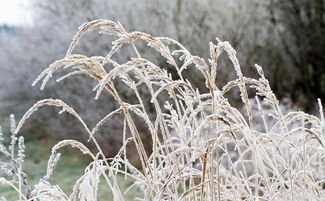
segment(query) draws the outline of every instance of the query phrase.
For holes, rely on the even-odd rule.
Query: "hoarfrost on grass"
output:
[[[96,99],[105,91],[111,94],[119,105],[118,109],[108,113],[91,129],[74,109],[58,99],[45,99],[38,102],[28,110],[16,127],[15,118],[11,115],[11,141],[8,150],[3,143],[3,135],[0,129],[0,151],[10,162],[0,162],[0,169],[6,176],[0,178],[1,185],[7,185],[15,189],[20,200],[73,200],[92,201],[97,199],[98,185],[106,185],[110,191],[109,195],[115,200],[123,200],[130,189],[135,188],[142,194],[136,200],[270,200],[322,200],[325,195],[324,183],[325,161],[324,115],[322,105],[319,100],[320,118],[306,113],[293,111],[284,112],[265,77],[261,67],[256,64],[256,70],[261,77],[257,79],[245,77],[242,73],[236,56],[236,52],[227,41],[223,42],[218,39],[216,44],[210,43],[211,57],[207,63],[203,58],[193,55],[179,42],[165,37],[156,37],[140,32],[127,32],[120,23],[107,20],[95,20],[82,25],[70,44],[66,57],[53,63],[38,76],[33,85],[41,82],[41,90],[45,87],[48,81],[58,70],[66,73],[57,79],[57,82],[72,76],[87,75],[99,84],[94,89]],[[23,137],[16,137],[20,129],[29,118],[41,107],[46,105],[58,107],[77,118],[89,135],[89,139],[97,147],[97,152],[93,152],[84,144],[74,140],[63,140],[53,147],[46,174],[36,186],[30,187],[27,182],[27,177],[22,170],[25,150]],[[89,155],[93,160],[85,170],[84,174],[75,183],[72,194],[68,195],[57,185],[49,183],[56,165],[60,161],[60,149],[68,145],[77,148],[81,153]],[[115,158],[107,158],[94,137],[104,124],[109,123],[112,117],[119,113],[123,114],[123,145]],[[99,56],[91,57],[73,53],[75,47],[85,34],[95,28],[99,28],[102,34],[106,34],[117,38],[113,43],[110,51],[103,57]],[[173,79],[170,73],[140,55],[136,45],[136,40],[142,40],[147,43],[149,49],[158,52],[176,71],[179,77]],[[238,77],[220,88],[215,84],[218,78],[217,65],[223,50],[227,54]],[[205,81],[207,92],[203,93],[194,87],[182,74],[190,68],[196,68]],[[141,119],[146,125],[152,139],[152,150],[149,155],[146,151],[135,119]],[[114,56],[122,47],[130,45],[137,56],[122,64],[115,61]],[[126,154],[127,144],[134,141],[142,169],[138,169],[129,162]],[[244,111],[235,108],[226,97],[230,90],[238,86]],[[138,102],[129,102],[122,98],[115,84],[120,81],[127,85]],[[145,85],[151,97],[151,105],[156,114],[147,113],[148,108],[141,96],[140,85]],[[119,186],[117,180],[119,173],[131,178],[133,183],[124,193]],[[253,95],[249,88],[257,89]],[[105,183],[99,183],[100,178],[104,179]],[[131,137],[127,137],[126,132],[130,132]]]

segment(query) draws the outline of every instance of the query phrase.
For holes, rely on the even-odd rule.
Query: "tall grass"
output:
[[[325,170],[325,128],[322,104],[319,102],[320,119],[312,115],[297,111],[284,114],[276,97],[272,91],[261,67],[256,64],[256,69],[260,76],[259,79],[245,77],[242,73],[235,51],[228,42],[223,42],[217,39],[217,43],[209,43],[210,59],[207,61],[190,53],[183,45],[172,39],[164,37],[156,37],[140,32],[128,32],[117,22],[106,20],[96,20],[83,24],[73,39],[65,58],[54,62],[38,76],[33,85],[40,82],[42,90],[55,72],[62,71],[64,75],[57,79],[58,82],[76,75],[87,75],[98,83],[94,89],[96,100],[105,92],[111,94],[120,108],[110,112],[92,128],[87,125],[74,109],[58,99],[45,99],[38,102],[30,108],[16,125],[13,116],[11,123],[11,143],[8,149],[0,142],[0,151],[9,159],[9,163],[0,163],[0,170],[8,176],[0,178],[0,184],[11,186],[16,191],[20,200],[73,200],[90,201],[97,200],[98,185],[107,185],[107,195],[118,201],[122,201],[130,189],[137,189],[141,195],[133,200],[255,200],[324,200]],[[28,186],[27,177],[22,170],[24,155],[24,144],[22,136],[17,139],[17,134],[28,118],[40,108],[47,105],[61,108],[61,112],[66,112],[74,116],[89,135],[89,139],[97,148],[97,152],[90,151],[85,144],[69,139],[61,141],[53,147],[46,174],[35,187]],[[93,159],[81,177],[75,183],[72,194],[68,195],[56,185],[51,183],[51,176],[55,170],[56,164],[60,162],[60,149],[66,146],[71,146]],[[113,158],[107,158],[95,139],[103,125],[109,123],[111,118],[119,114],[123,115],[124,129],[120,132],[124,142],[118,154]],[[73,53],[74,49],[83,35],[96,28],[100,28],[100,33],[116,37],[109,52],[103,56],[89,56]],[[216,85],[216,81],[221,75],[217,75],[218,60],[223,51],[227,54],[237,75],[237,79],[230,81],[221,88]],[[166,70],[143,58],[137,49],[137,41],[144,41],[152,51],[157,52],[175,69],[178,75],[172,75]],[[202,92],[195,88],[182,74],[189,68],[196,68],[199,76],[204,76],[206,91]],[[144,122],[152,139],[152,153],[146,153],[136,122]],[[142,168],[137,169],[128,160],[126,153],[129,143],[135,144]],[[123,49],[123,45],[133,47],[134,55],[124,55],[128,61],[122,64],[114,61],[114,55]],[[122,98],[116,85],[117,81],[124,83],[137,100],[131,102]],[[246,111],[237,110],[227,98],[230,91],[238,92]],[[121,174],[133,179],[134,183],[124,193],[119,187],[116,176]],[[151,96],[151,105],[144,104],[140,89],[146,88]],[[155,116],[148,113],[148,106],[155,108]],[[248,97],[256,97],[254,102]],[[100,183],[101,177],[106,183]],[[18,143],[18,154],[15,148]]]

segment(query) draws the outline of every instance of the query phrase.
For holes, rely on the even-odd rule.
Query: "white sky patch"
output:
[[[0,0],[0,25],[6,24],[11,25],[22,25],[28,23],[29,23],[30,17],[27,11],[27,1],[25,0]]]

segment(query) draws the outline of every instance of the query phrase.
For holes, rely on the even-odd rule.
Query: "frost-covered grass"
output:
[[[83,24],[73,39],[65,58],[56,61],[41,73],[33,84],[41,83],[41,90],[45,87],[49,79],[57,72],[61,72],[58,82],[76,75],[87,75],[98,83],[94,89],[96,100],[105,93],[113,97],[119,107],[113,111],[109,111],[94,127],[90,127],[74,109],[61,100],[52,98],[41,100],[31,107],[17,124],[11,116],[11,138],[9,147],[2,146],[1,151],[8,159],[10,163],[2,163],[2,171],[8,176],[0,178],[0,183],[15,189],[20,200],[72,200],[91,201],[99,199],[99,188],[105,189],[106,195],[116,201],[129,200],[219,200],[323,200],[325,195],[325,148],[325,125],[322,105],[319,100],[320,118],[300,111],[283,112],[260,66],[255,66],[260,77],[258,79],[245,77],[242,72],[235,51],[229,43],[218,40],[209,44],[210,56],[208,60],[193,55],[180,43],[172,39],[164,37],[156,37],[140,32],[128,32],[118,23],[107,20],[96,20]],[[75,117],[88,134],[90,143],[94,144],[98,151],[90,151],[87,145],[71,139],[62,140],[53,146],[45,174],[35,186],[29,185],[24,172],[25,147],[23,138],[17,135],[24,124],[39,108],[45,106],[53,106],[61,109],[60,113],[65,112]],[[59,170],[58,165],[61,161],[60,149],[69,145],[80,151],[83,156],[91,159],[82,176],[75,182],[71,193],[65,192],[51,179]],[[124,127],[121,133],[123,144],[118,154],[113,158],[107,158],[94,137],[100,137],[102,125],[110,123],[115,115],[122,115]],[[103,56],[89,56],[73,53],[76,46],[85,33],[99,27],[102,34],[113,36],[115,40],[110,51]],[[216,81],[221,75],[217,74],[218,63],[223,52],[229,57],[232,65],[237,77],[221,87],[216,85]],[[149,50],[165,59],[167,64],[175,69],[176,75],[172,76],[169,72],[143,57],[138,50],[139,41],[146,43]],[[188,68],[196,68],[197,75],[205,79],[206,91],[200,91],[192,86],[183,74]],[[139,124],[146,125],[152,139],[152,152],[147,154],[140,135]],[[126,154],[130,142],[135,144],[142,168],[138,169],[130,163]],[[121,84],[128,88],[137,101],[124,100],[119,92]],[[227,98],[235,94],[240,97],[244,111],[236,109]],[[126,189],[122,188],[118,181],[121,174],[133,181]],[[151,99],[151,103],[144,103],[142,90],[147,90]],[[114,58],[118,54],[126,59],[126,63],[118,63]],[[131,55],[124,51],[123,46],[128,46],[134,50]],[[131,189],[139,194],[131,198],[126,196]],[[149,115],[148,108],[154,109],[156,115]],[[255,102],[250,98],[255,96]]]

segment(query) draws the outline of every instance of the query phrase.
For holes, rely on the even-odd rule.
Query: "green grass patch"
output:
[[[28,182],[31,187],[38,183],[41,178],[46,174],[47,162],[51,153],[51,149],[59,140],[38,135],[25,135],[26,156],[23,168],[24,172],[28,175]],[[68,195],[71,193],[75,182],[84,174],[84,170],[91,161],[87,156],[81,154],[78,150],[69,147],[61,150],[61,158],[54,170],[54,172],[50,179],[50,183],[57,185]],[[99,201],[109,201],[113,200],[108,185],[103,185],[99,185],[98,194]],[[17,193],[9,187],[0,186],[0,199],[2,195],[8,200],[18,200]],[[126,179],[126,181],[122,175],[118,177],[118,182],[122,191],[126,189],[133,183],[130,179]],[[135,190],[129,192],[125,197],[132,201],[136,194]],[[10,139],[8,135],[5,135],[5,144],[8,145]],[[0,161],[7,160],[0,153]],[[5,134],[9,133],[7,127],[4,127]],[[102,177],[102,184],[105,182]]]

